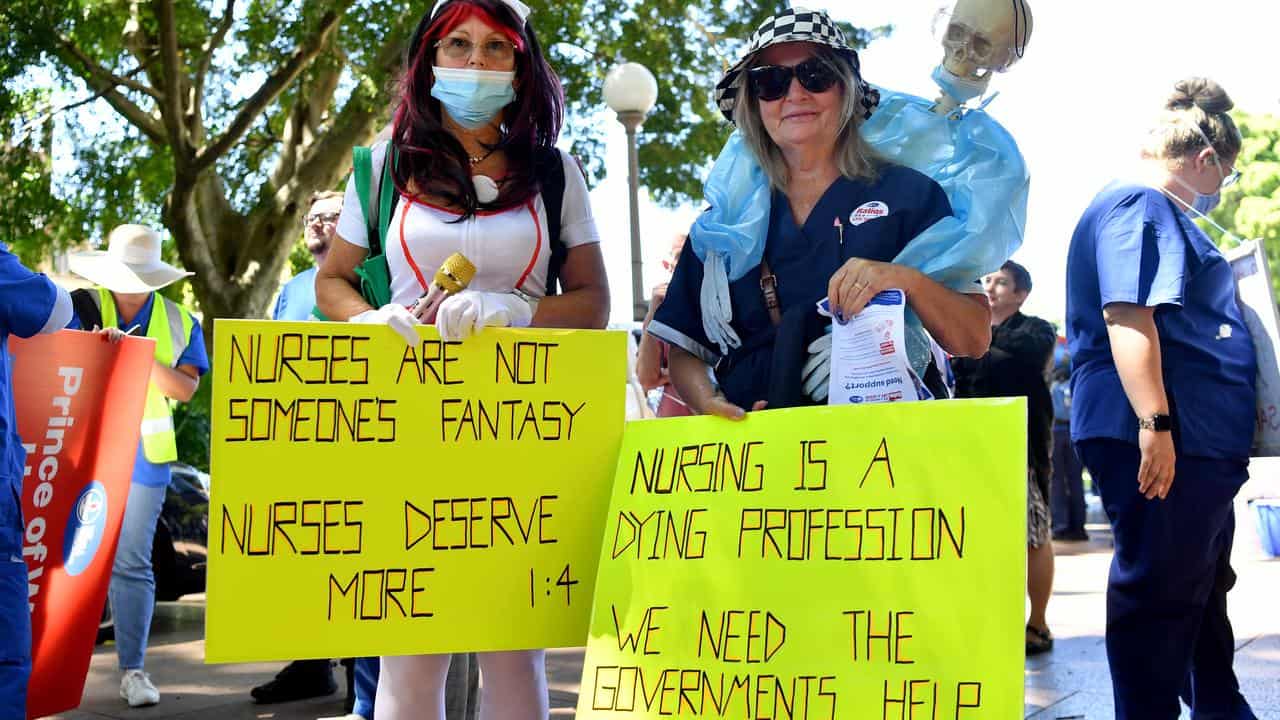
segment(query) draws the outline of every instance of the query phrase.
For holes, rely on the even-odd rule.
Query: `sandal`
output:
[[[1026,631],[1032,638],[1026,640],[1025,651],[1027,657],[1038,655],[1052,650],[1053,646],[1053,639],[1048,629],[1042,630],[1027,624]]]

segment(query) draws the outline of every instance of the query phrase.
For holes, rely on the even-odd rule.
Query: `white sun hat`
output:
[[[161,258],[161,238],[157,232],[145,225],[125,224],[117,227],[109,233],[107,251],[86,251],[74,253],[69,257],[69,267],[71,271],[106,289],[121,293],[143,293],[160,289],[195,273],[185,272],[166,263]]]

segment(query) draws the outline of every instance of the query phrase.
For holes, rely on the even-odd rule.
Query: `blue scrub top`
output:
[[[1069,381],[1055,381],[1051,386],[1050,390],[1053,406],[1054,419],[1055,423],[1068,423],[1070,419],[1071,406],[1070,387]]]
[[[1236,300],[1232,269],[1211,240],[1160,190],[1129,183],[1113,183],[1099,194],[1084,213],[1072,237],[1067,266],[1067,335],[1073,364],[1071,422],[1073,441],[1104,437],[1137,444],[1137,419],[1125,394],[1114,363],[1102,310],[1109,303],[1130,303],[1154,308],[1166,390],[1174,420],[1174,437],[1180,453],[1207,458],[1247,459],[1255,428],[1255,393],[1256,363],[1253,343]]]
[[[166,487],[171,479],[169,463],[154,464],[146,460],[140,439],[136,452],[132,481],[149,487]],[[177,365],[190,365],[196,368],[201,376],[209,370],[209,362],[199,320],[193,317],[193,324],[186,348],[180,357]],[[117,317],[119,329],[125,330],[136,325],[139,329],[135,334],[145,334],[145,330],[148,326],[156,296],[153,292],[134,318],[127,321],[122,317]],[[78,329],[82,326],[78,313],[67,327],[73,329]]]
[[[943,189],[929,177],[904,166],[890,165],[871,183],[841,177],[823,194],[802,226],[797,225],[785,196],[779,190],[773,193],[765,257],[778,282],[777,291],[782,313],[799,303],[812,307],[827,294],[830,277],[849,259],[855,257],[890,263],[913,238],[953,211]],[[770,371],[769,353],[758,352],[752,338],[771,338],[772,323],[759,286],[760,274],[753,270],[729,285],[734,318],[730,324],[743,342],[743,347],[730,353],[732,372],[717,368],[717,377],[728,400],[746,406],[767,396]],[[707,339],[702,326],[700,297],[703,274],[703,264],[692,251],[682,253],[662,304],[647,331],[715,366],[721,359],[718,347]],[[843,241],[835,223],[838,218],[843,226]]]
[[[300,273],[287,282],[282,288],[277,299],[272,315],[273,320],[294,321],[306,321],[315,319],[313,313],[316,303],[314,285],[317,269],[313,267]]]
[[[7,341],[10,334],[23,338],[32,336],[44,329],[54,312],[59,290],[46,276],[32,272],[23,266],[4,244],[0,242],[0,562],[10,561],[11,556],[20,554],[22,545],[21,492],[25,453],[17,431],[12,382],[12,358],[8,351]]]

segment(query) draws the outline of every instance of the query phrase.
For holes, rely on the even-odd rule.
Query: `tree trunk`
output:
[[[165,204],[164,224],[172,233],[185,268],[195,273],[190,279],[202,316],[207,348],[212,352],[213,324],[217,318],[266,318],[291,249],[303,232],[303,221],[312,191],[336,187],[350,166],[350,147],[371,142],[381,118],[369,111],[332,128],[322,142],[303,149],[291,175],[278,178],[281,189],[273,193],[266,187],[257,206],[247,215],[235,211],[227,200],[223,180],[211,168],[200,173],[195,180],[177,180]]]

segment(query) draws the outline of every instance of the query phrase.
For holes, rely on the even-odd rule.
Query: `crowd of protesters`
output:
[[[669,280],[655,288],[634,359],[634,377],[652,401],[643,416],[715,415],[738,421],[751,411],[825,403],[831,326],[857,315],[881,290],[904,290],[917,335],[940,350],[912,359],[914,371],[935,398],[1026,396],[1027,654],[1049,652],[1054,645],[1046,611],[1053,581],[1053,540],[1087,540],[1084,469],[1114,529],[1115,551],[1107,592],[1107,647],[1118,718],[1175,718],[1182,699],[1197,717],[1253,718],[1232,671],[1233,640],[1224,597],[1231,586],[1232,499],[1247,477],[1256,377],[1253,343],[1236,304],[1231,270],[1213,242],[1191,221],[1212,211],[1222,188],[1237,178],[1241,138],[1225,90],[1199,77],[1177,83],[1141,157],[1140,172],[1101,189],[1070,235],[1064,347],[1051,324],[1020,311],[1032,288],[1031,273],[1013,260],[983,276],[947,283],[894,259],[936,223],[955,214],[947,194],[931,177],[880,157],[861,134],[879,98],[838,26],[825,13],[788,8],[760,27],[716,85],[717,104],[737,132],[727,151],[762,168],[770,213],[751,245],[715,246],[715,218],[702,220],[669,247]],[[393,199],[384,218],[355,176],[343,192],[320,193],[306,210],[304,234],[316,265],[282,287],[273,316],[281,320],[329,319],[388,325],[411,341],[424,322],[456,341],[489,327],[604,328],[610,292],[584,177],[573,158],[557,149],[565,98],[524,5],[517,0],[443,0],[421,17],[410,39],[390,134],[363,159]],[[131,334],[156,339],[155,359],[110,586],[122,700],[135,707],[160,702],[144,665],[155,592],[150,548],[176,450],[171,404],[190,400],[210,366],[198,317],[158,291],[190,275],[162,261],[160,233],[141,225],[123,225],[109,233],[106,250],[77,253],[70,267],[94,286],[70,294],[0,250],[0,341],[68,328],[96,331],[109,343]],[[511,652],[366,658],[351,661],[349,718],[472,717],[500,720],[547,717],[549,704],[542,649]],[[31,649],[21,531],[22,448],[15,430],[7,354],[0,354],[0,718],[21,717]],[[280,702],[336,692],[331,660],[296,661],[251,694],[260,703]],[[467,288],[433,308],[422,304],[428,273],[459,251],[479,269]],[[371,296],[359,280],[361,266],[377,258],[386,263],[386,287]],[[840,223],[872,202],[888,209],[883,217],[846,228]],[[833,318],[814,309],[825,297]]]

